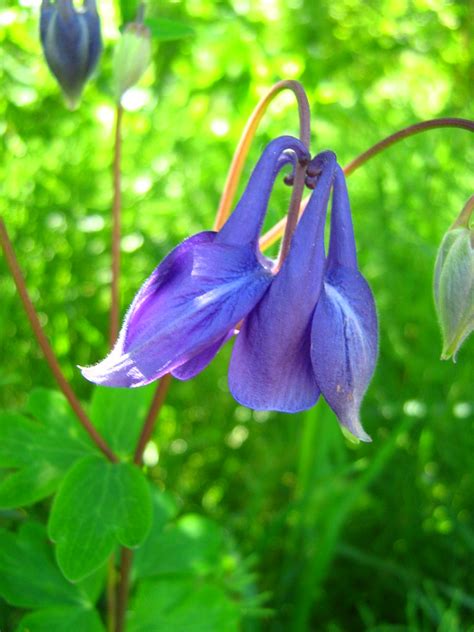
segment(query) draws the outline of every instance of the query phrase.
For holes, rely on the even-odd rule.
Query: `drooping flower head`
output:
[[[40,20],[40,38],[48,66],[58,81],[64,93],[68,105],[72,110],[77,106],[84,86],[97,64],[102,48],[99,16],[97,12],[95,0],[83,0],[83,8],[80,12],[75,9],[72,0],[58,0],[54,3],[50,0],[42,0]]]
[[[360,439],[370,440],[359,420],[360,405],[375,368],[378,346],[377,319],[374,301],[369,287],[357,269],[356,250],[348,196],[343,173],[332,152],[323,152],[312,161],[311,168],[320,173],[316,189],[312,195],[295,232],[289,254],[266,294],[246,320],[235,344],[230,366],[229,379],[231,392],[240,403],[255,409],[295,412],[314,406],[321,392],[344,426]],[[330,190],[334,181],[329,254],[326,260],[324,252],[324,226]]]
[[[378,326],[376,308],[372,293],[366,281],[358,270],[356,249],[348,194],[342,169],[338,166],[336,170],[333,197],[330,240],[323,287],[313,317],[311,335],[311,357],[316,380],[323,396],[336,414],[341,424],[359,439],[366,441],[371,440],[363,429],[359,417],[361,403],[374,372],[378,354]]]
[[[189,238],[172,251],[156,269],[139,291],[127,313],[119,338],[112,352],[98,365],[82,369],[84,376],[95,383],[113,386],[142,386],[170,372],[179,379],[189,379],[201,371],[241,324],[232,355],[229,372],[230,390],[237,401],[253,409],[295,412],[311,408],[322,393],[343,425],[361,440],[369,440],[359,420],[360,404],[374,370],[377,354],[377,319],[372,293],[358,270],[348,196],[343,173],[332,152],[323,152],[310,162],[306,148],[294,137],[281,137],[271,142],[264,151],[235,210],[219,232],[203,232]],[[288,255],[279,270],[260,253],[257,243],[275,178],[285,164],[296,161],[306,166],[308,179],[315,188],[293,235]],[[329,255],[325,257],[324,232],[328,202],[333,188]]]
[[[275,178],[282,167],[291,159],[288,150],[299,160],[308,160],[307,150],[299,140],[291,137],[281,137],[270,143],[263,153],[235,210],[219,232],[203,232],[190,237],[174,249],[155,270],[139,291],[128,311],[117,342],[109,356],[96,366],[82,369],[86,378],[98,384],[133,387],[147,384],[170,372],[178,378],[188,379],[204,368],[243,318],[254,308],[272,281],[271,262],[262,256],[258,248],[258,239]]]

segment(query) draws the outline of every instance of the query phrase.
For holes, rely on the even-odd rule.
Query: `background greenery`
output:
[[[171,491],[183,511],[203,514],[218,521],[256,572],[255,591],[268,594],[263,619],[247,619],[248,629],[354,631],[467,631],[474,625],[474,466],[473,338],[464,345],[456,365],[439,362],[440,340],[432,302],[431,277],[438,243],[472,191],[473,141],[466,131],[442,129],[402,142],[355,173],[349,181],[361,267],[376,295],[381,325],[380,360],[363,408],[363,423],[375,442],[357,446],[345,438],[323,403],[303,415],[261,414],[236,406],[225,385],[229,348],[196,380],[173,385],[154,438],[160,459],[151,472],[159,487]],[[211,226],[232,153],[245,121],[263,91],[280,78],[298,78],[307,89],[313,112],[313,151],[331,147],[343,164],[390,132],[421,119],[440,116],[474,117],[474,4],[469,0],[380,0],[376,2],[288,0],[180,0],[148,4],[150,16],[177,20],[193,28],[193,34],[179,41],[155,42],[153,67],[125,100],[124,159],[123,307],[166,252],[186,236]],[[97,77],[87,86],[80,110],[68,112],[43,60],[38,40],[38,0],[0,0],[0,116],[0,210],[11,232],[34,302],[68,377],[85,400],[92,391],[74,366],[96,361],[106,352],[109,299],[112,124],[111,53],[121,18],[112,0],[99,0],[106,47]],[[4,263],[0,257],[0,404],[5,408],[22,406],[32,385],[50,387],[54,384],[30,331]],[[271,108],[253,146],[247,172],[270,137],[298,131],[292,95],[282,95]],[[268,226],[284,214],[289,191],[281,184],[272,199]]]

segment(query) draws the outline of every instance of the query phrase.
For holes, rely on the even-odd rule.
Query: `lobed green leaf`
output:
[[[62,604],[73,607],[92,608],[100,593],[103,585],[103,573],[98,573],[86,583],[72,584],[65,579],[55,562],[52,547],[47,538],[45,526],[35,522],[28,522],[21,526],[17,534],[4,530],[0,530],[0,595],[11,605],[23,608],[45,608]]]
[[[18,413],[0,413],[0,468],[6,469],[0,477],[0,507],[7,508],[30,505],[54,493],[65,473],[77,460],[97,450],[70,410],[67,401],[60,393],[44,389],[36,389],[31,394],[25,409],[34,419]]]
[[[54,501],[49,522],[49,536],[57,543],[56,552],[58,564],[65,576],[72,581],[80,580],[101,566],[112,552],[117,543],[130,548],[138,547],[148,534],[152,520],[152,507],[150,490],[144,475],[137,467],[123,463],[110,463],[99,457],[89,456],[80,461],[68,472]]]

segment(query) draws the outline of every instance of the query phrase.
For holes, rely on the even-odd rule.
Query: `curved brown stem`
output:
[[[295,172],[289,209],[286,218],[285,228],[281,246],[274,272],[276,274],[281,267],[289,251],[293,234],[299,219],[301,203],[304,190],[306,173],[304,167],[297,163],[295,168]]]
[[[464,129],[474,133],[474,122],[467,119],[449,117],[429,120],[406,127],[380,141],[351,161],[344,169],[345,175],[350,175],[357,169],[377,154],[398,142],[409,137],[428,130],[447,127]],[[283,218],[261,237],[259,244],[262,251],[268,248],[279,240],[284,232],[287,219]],[[309,199],[308,197],[303,200],[300,209],[300,216],[303,211]]]
[[[24,279],[11,242],[8,235],[4,221],[0,217],[0,241],[4,251],[7,264],[11,273],[24,308],[36,339],[54,376],[59,387],[65,396],[81,424],[92,440],[107,458],[113,462],[119,462],[117,457],[94,427],[81,405],[73,390],[63,374],[56,357],[42,328],[35,308],[29,296]]]
[[[167,374],[162,377],[156,390],[146,418],[135,450],[134,459],[134,463],[139,466],[143,464],[143,454],[146,446],[152,435],[156,420],[166,398],[167,393],[172,380],[171,374]],[[121,551],[120,570],[120,578],[117,591],[116,625],[115,632],[122,632],[125,628],[125,623],[128,601],[129,592],[130,574],[133,558],[133,552],[129,549],[123,547]]]
[[[474,121],[460,118],[448,117],[444,118],[433,119],[414,124],[400,130],[380,141],[358,156],[347,165],[344,169],[345,174],[349,175],[371,158],[401,140],[428,130],[447,127],[465,129],[474,133]]]
[[[172,380],[171,374],[167,374],[162,377],[156,390],[141,432],[136,448],[134,456],[134,463],[138,465],[142,464],[144,450],[152,435],[156,420],[166,398],[168,390]]]
[[[310,142],[310,119],[309,104],[303,87],[299,82],[292,80],[284,80],[275,84],[258,103],[247,122],[233,157],[219,205],[214,224],[214,230],[219,230],[225,222],[229,214],[244,164],[252,141],[258,126],[269,105],[278,93],[284,90],[290,90],[294,93],[297,100],[300,120],[300,137],[303,143],[308,147]]]
[[[120,577],[117,594],[117,602],[116,623],[115,632],[124,632],[125,628],[127,607],[128,601],[130,581],[130,576],[133,559],[133,551],[127,548],[123,547],[121,551],[120,568]]]

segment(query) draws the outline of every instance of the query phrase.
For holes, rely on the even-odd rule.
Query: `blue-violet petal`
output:
[[[108,357],[97,365],[82,369],[83,375],[89,380],[99,384],[133,387],[147,384],[172,371],[224,337],[251,310],[261,297],[271,281],[271,275],[260,264],[252,247],[238,247],[215,243],[215,233],[205,232],[191,237],[173,250],[147,280],[138,293],[128,312],[116,345]]]
[[[321,290],[324,270],[324,228],[327,206],[336,163],[333,152],[325,152],[316,158],[322,169],[317,188],[313,193],[294,234],[288,256],[262,300],[247,318],[235,342],[229,370],[229,385],[234,398],[244,405],[257,410],[274,410],[293,413],[314,406],[319,396],[319,391],[312,367],[310,352],[312,315]]]

